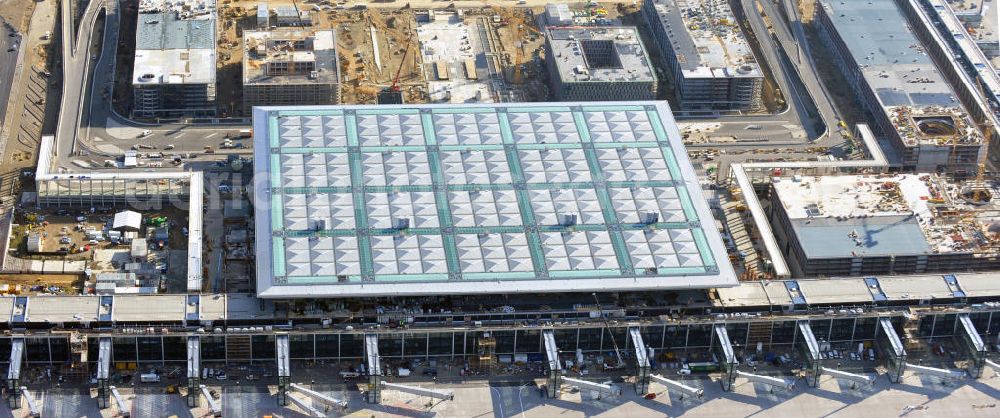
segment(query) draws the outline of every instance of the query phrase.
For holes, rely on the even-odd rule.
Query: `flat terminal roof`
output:
[[[332,84],[339,83],[339,62],[337,56],[335,34],[333,30],[319,30],[288,28],[282,28],[271,31],[244,31],[243,83],[260,85],[269,84],[281,85],[286,84]],[[281,75],[268,75],[266,71],[266,63],[275,61],[288,62],[314,62],[315,74],[308,73]],[[306,41],[307,49],[292,49],[287,46],[287,41]],[[257,55],[257,45],[265,45],[265,55]],[[274,45],[280,41],[281,45]]]
[[[652,1],[661,25],[665,26],[665,30],[680,64],[684,78],[723,78],[764,77],[754,55],[731,10],[728,2],[724,0],[648,0]]]
[[[741,282],[739,286],[727,288],[722,288],[716,289],[719,299],[717,305],[729,307],[754,306],[760,306],[761,302],[777,306],[791,306],[793,302],[782,282],[768,281],[760,281],[758,282]]]
[[[942,275],[929,275],[897,277],[887,276],[879,277],[879,283],[881,288],[889,300],[935,299],[938,298],[952,298],[953,294],[944,281]]]
[[[983,274],[971,274],[967,275],[959,275],[959,282],[968,296],[973,297],[990,297],[1000,295],[1000,281],[995,275]]]
[[[1000,220],[1000,204],[993,202],[983,205],[974,205],[963,200],[963,184],[951,182],[934,174],[800,176],[773,178],[772,185],[809,258],[843,257],[853,253],[868,255],[948,253],[973,251],[996,253],[988,228]],[[988,193],[1000,197],[1000,189],[987,183]],[[962,213],[961,226],[957,222],[954,213]]]
[[[533,103],[502,105],[444,105],[263,107],[254,108],[256,177],[270,179],[255,189],[258,288],[262,298],[289,297],[556,292],[726,287],[737,281],[666,102],[627,103]]]
[[[226,310],[227,296],[224,294],[204,294],[200,296],[199,305],[199,318],[202,320],[226,320]]]
[[[872,297],[868,290],[863,280],[834,280],[797,280],[801,294],[805,297],[806,301],[811,304],[866,303],[872,301]]]
[[[113,318],[117,321],[176,321],[185,319],[187,299],[185,294],[168,295],[163,294],[159,295],[147,295],[128,297],[115,297],[113,307]]]
[[[865,80],[878,98],[888,117],[907,146],[926,145],[950,146],[954,143],[972,146],[982,143],[982,135],[972,122],[957,96],[937,68],[894,1],[840,0],[835,2],[823,1],[822,7],[861,70]],[[953,120],[957,133],[951,135],[925,134],[913,118],[946,117]]]
[[[28,308],[27,317],[29,321],[66,322],[96,321],[100,298],[95,296],[71,296],[67,297],[45,296],[36,296],[31,298]]]
[[[645,50],[635,27],[601,27],[547,27],[546,40],[552,49],[559,78],[565,82],[615,81],[620,82],[656,82],[656,77],[649,57]],[[586,55],[588,49],[583,45],[589,41],[606,41],[612,43],[618,66],[591,66],[596,62]],[[600,50],[601,55],[608,51]],[[586,73],[579,70],[586,69]]]

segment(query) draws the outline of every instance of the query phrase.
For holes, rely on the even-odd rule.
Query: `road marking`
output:
[[[214,132],[216,133],[212,133],[205,136],[206,140],[208,138],[211,138],[218,135],[218,132]]]

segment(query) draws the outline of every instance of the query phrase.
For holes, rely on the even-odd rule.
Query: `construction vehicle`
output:
[[[381,90],[377,96],[377,104],[403,104],[403,98],[399,82],[403,66],[405,65],[406,59],[409,54],[412,37],[407,39],[407,42],[402,56],[400,62],[393,79],[391,85]]]

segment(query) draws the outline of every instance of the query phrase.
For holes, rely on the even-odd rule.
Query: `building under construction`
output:
[[[943,171],[973,173],[982,156],[983,136],[952,88],[935,65],[923,44],[919,41],[895,1],[873,2],[859,0],[852,1],[825,2],[817,10],[821,37],[835,57],[834,61],[844,75],[862,108],[869,114],[872,128],[877,136],[888,139],[891,148],[886,150],[890,161],[906,170],[938,172]]]
[[[643,13],[650,28],[654,40],[665,59],[673,79],[680,110],[757,110],[762,107],[761,96],[763,84],[763,74],[744,36],[739,28],[728,3],[723,0],[648,0],[643,3]]]
[[[979,184],[950,182],[941,176],[930,174],[900,174],[896,175],[860,175],[775,177],[772,182],[770,222],[796,276],[801,277],[882,274],[918,274],[928,272],[950,272],[1000,268],[1000,205],[995,201],[999,191],[995,182]]]
[[[340,103],[340,78],[334,30],[278,29],[273,31],[248,31],[244,33],[245,49],[243,67],[243,101],[244,113],[248,114],[253,106],[274,105],[334,104]]]
[[[549,27],[545,37],[546,59],[554,97],[558,100],[575,101],[634,100],[650,100],[656,98],[657,80],[654,70],[635,27]]]
[[[147,118],[183,116],[215,116],[216,85],[216,62],[215,35],[216,13],[214,0],[188,0],[171,2],[164,0],[144,0],[139,3],[139,12],[136,30],[136,44],[132,74],[133,100],[132,114],[136,117]]]

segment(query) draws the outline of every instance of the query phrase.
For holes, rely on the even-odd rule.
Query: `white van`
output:
[[[140,381],[144,383],[153,383],[160,382],[160,379],[161,380],[159,375],[155,373],[142,373],[140,376]]]

